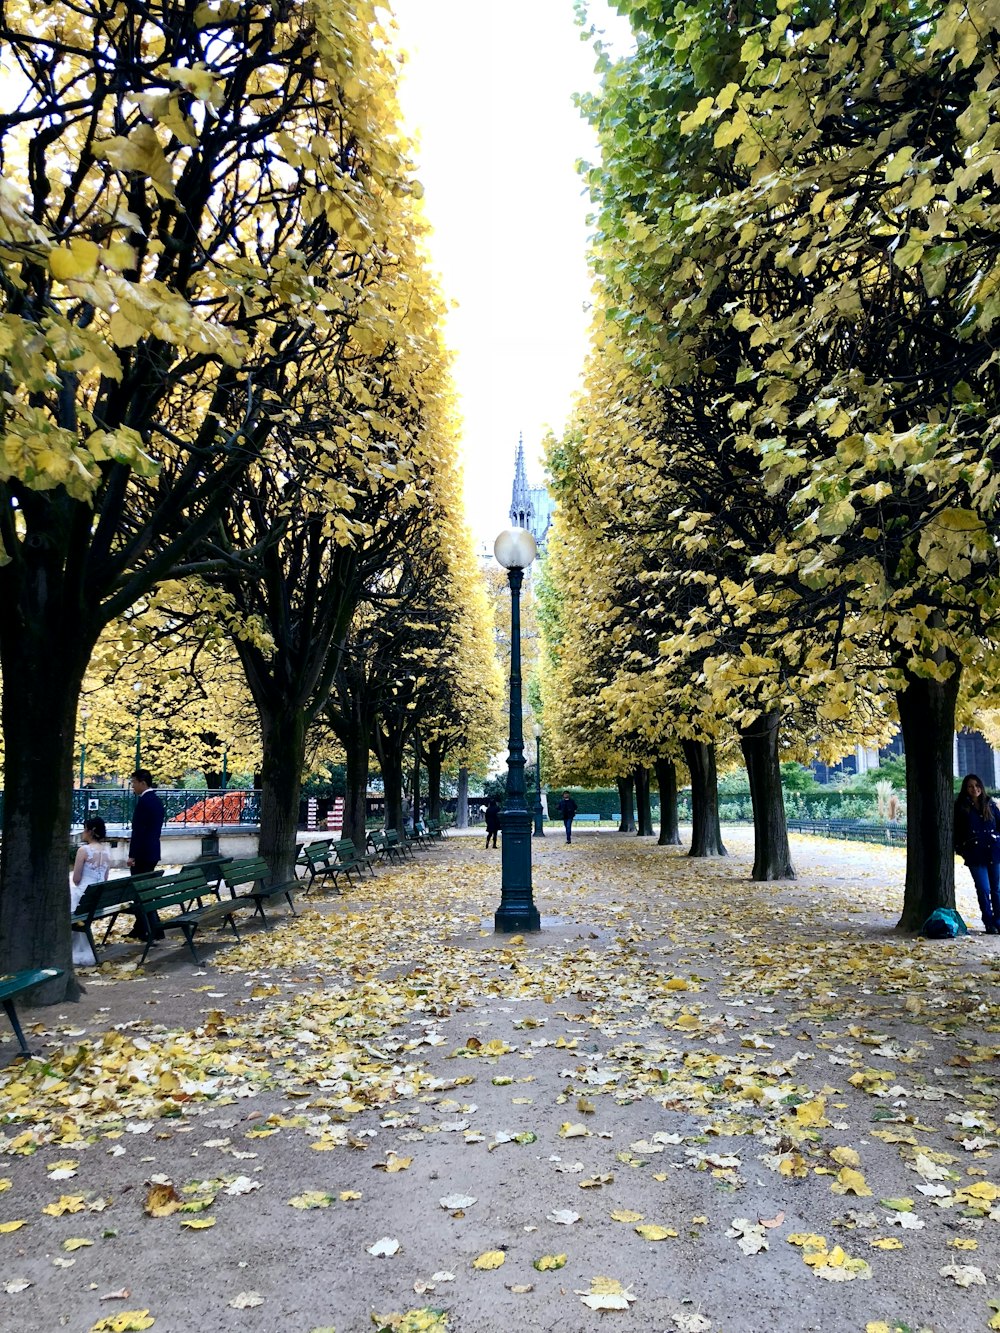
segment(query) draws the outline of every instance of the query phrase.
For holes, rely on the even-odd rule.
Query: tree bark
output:
[[[403,792],[403,758],[400,746],[391,742],[380,746],[379,755],[384,787],[385,803],[385,828],[392,829],[402,836],[403,830],[402,796]]]
[[[442,761],[441,752],[433,742],[426,753],[427,781],[427,796],[428,818],[440,822],[441,814],[441,783]]]
[[[414,826],[420,820],[421,814],[421,753],[419,740],[414,737],[414,760],[412,774],[412,819]]]
[[[294,878],[301,779],[305,756],[305,716],[303,710],[290,705],[263,706],[258,703],[262,737],[260,856],[266,859],[276,882]]]
[[[660,829],[658,845],[680,845],[680,840],[678,820],[676,767],[672,758],[661,757],[656,759],[654,764],[660,799]]]
[[[468,769],[464,766],[459,768],[458,781],[458,789],[456,813],[456,828],[465,829],[469,827],[469,803],[468,799],[469,777]]]
[[[692,782],[692,841],[689,855],[698,858],[726,856],[727,852],[722,842],[718,808],[718,795],[715,744],[686,740],[682,745]]]
[[[86,660],[78,646],[68,643],[60,627],[24,622],[23,654],[17,660],[14,653],[4,655],[2,718],[5,743],[3,839],[0,860],[0,955],[3,971],[50,967],[62,968],[63,975],[37,989],[32,998],[43,1005],[77,999],[81,993],[72,968],[69,896],[70,836],[73,785],[75,716]],[[39,629],[46,646],[29,642]]]
[[[358,722],[341,738],[345,751],[346,786],[343,836],[352,840],[357,848],[364,848],[367,839],[366,820],[367,807],[366,802],[370,756],[370,740],[367,730]]]
[[[620,817],[619,832],[635,832],[635,824],[633,798],[634,784],[633,777],[631,775],[616,779],[619,793],[620,805]]]
[[[634,772],[637,812],[637,837],[653,836],[650,795],[650,770],[644,766],[637,766]]]
[[[902,930],[918,931],[936,907],[955,908],[953,829],[954,811],[953,765],[956,704],[961,671],[956,663],[952,676],[943,682],[917,677],[904,670],[906,686],[896,697],[905,750],[907,805],[907,855],[903,913],[897,925]]]
[[[741,745],[749,780],[754,822],[755,854],[752,878],[755,882],[796,878],[789,847],[779,759],[779,737],[780,715],[776,709],[758,715],[749,726],[740,729]]]

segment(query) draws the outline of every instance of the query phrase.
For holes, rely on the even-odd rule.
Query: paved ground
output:
[[[534,845],[542,934],[521,940],[493,936],[500,856],[455,836],[405,870],[392,870],[237,948],[220,949],[202,972],[171,946],[138,976],[123,944],[114,963],[86,976],[81,1004],[27,1014],[41,1060],[0,1070],[0,1328],[26,1332],[154,1327],[155,1333],[446,1328],[471,1333],[505,1330],[850,1330],[985,1329],[1000,1309],[1000,1136],[997,1123],[1000,939],[980,935],[938,944],[897,937],[902,853],[797,838],[797,882],[763,887],[748,882],[749,835],[730,830],[731,858],[707,865],[630,836],[583,831],[569,848],[554,835]],[[980,926],[964,882],[961,908]]]

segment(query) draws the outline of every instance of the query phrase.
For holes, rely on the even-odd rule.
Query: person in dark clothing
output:
[[[981,779],[976,774],[969,774],[963,780],[959,795],[955,803],[954,826],[954,844],[956,852],[963,857],[974,882],[986,933],[1000,935],[1000,847],[1000,809],[987,793]]]
[[[486,805],[484,814],[486,827],[486,847],[497,847],[497,835],[501,827],[501,814],[496,797],[491,797]]]
[[[151,773],[145,769],[137,769],[132,776],[131,782],[132,790],[137,799],[133,814],[132,829],[129,846],[128,864],[133,874],[149,873],[157,869],[161,855],[160,836],[164,819],[164,807],[154,788]],[[145,938],[145,929],[140,918],[131,934],[138,938]],[[154,922],[154,938],[163,938],[163,931]]]
[[[576,803],[566,790],[558,806],[558,812],[564,823],[567,844],[572,842],[572,822],[578,808]]]

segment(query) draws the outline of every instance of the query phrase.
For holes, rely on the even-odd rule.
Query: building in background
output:
[[[953,770],[956,778],[972,772],[977,774],[991,791],[995,790],[1000,779],[1000,752],[993,748],[980,732],[967,729],[955,733],[953,751]],[[884,760],[905,758],[902,734],[898,731],[889,744],[879,750],[859,745],[852,754],[848,754],[836,763],[828,765],[816,759],[810,766],[819,783],[827,783],[840,777],[860,775],[878,766]]]
[[[545,554],[548,533],[554,508],[554,504],[544,484],[528,485],[524,458],[523,437],[519,436],[515,459],[515,470],[512,491],[512,499],[509,514],[511,526],[530,530],[535,539],[540,556]]]

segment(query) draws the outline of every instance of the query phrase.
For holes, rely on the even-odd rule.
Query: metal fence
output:
[[[182,827],[189,824],[216,827],[240,825],[260,825],[260,790],[158,788],[157,793],[164,804],[165,814],[164,827]],[[87,816],[100,816],[109,827],[131,825],[136,798],[129,788],[77,788],[73,793],[72,825],[79,827]],[[2,828],[3,804],[0,792],[0,828]]]
[[[822,819],[792,819],[787,820],[788,831],[890,846],[907,846],[907,833],[905,824],[896,824],[877,821]]]

